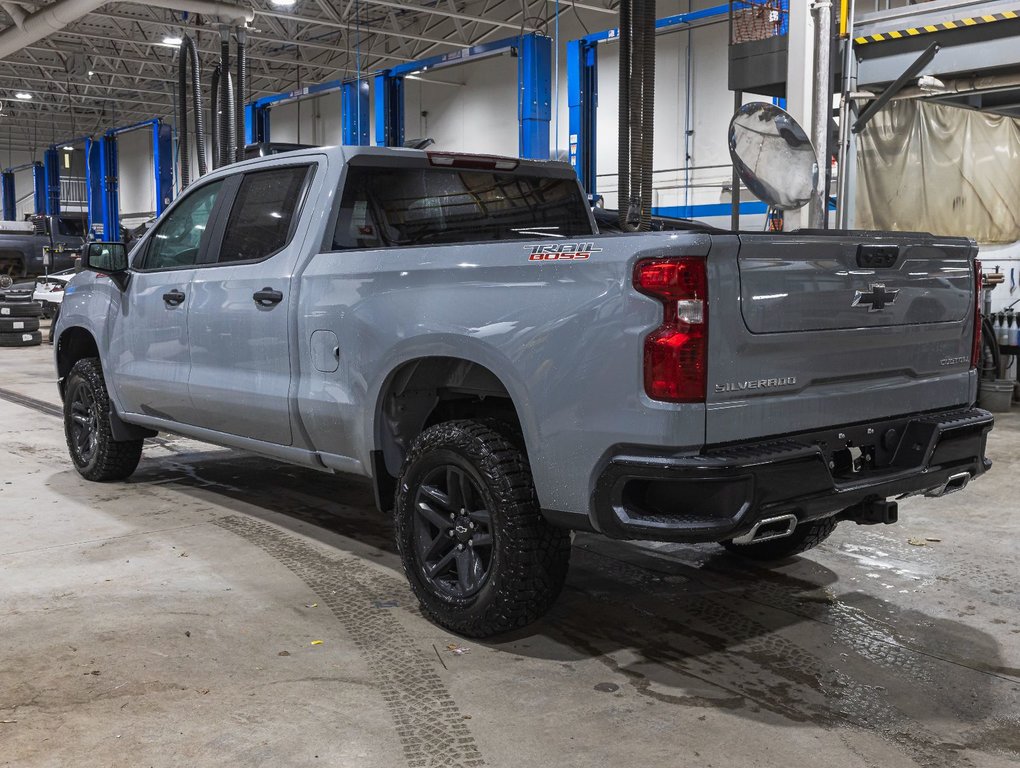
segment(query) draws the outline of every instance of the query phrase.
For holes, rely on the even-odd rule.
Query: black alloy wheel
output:
[[[453,464],[437,466],[424,476],[415,496],[413,528],[414,542],[423,577],[439,592],[455,598],[467,598],[477,593],[488,580],[493,558],[492,518],[479,484],[465,469]]]
[[[83,466],[89,465],[93,460],[98,446],[99,432],[99,423],[98,408],[94,392],[86,380],[78,380],[72,391],[68,393],[70,422],[68,426],[69,430],[69,444],[75,455],[76,463]]]

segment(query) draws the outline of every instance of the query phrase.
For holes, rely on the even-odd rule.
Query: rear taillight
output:
[[[979,368],[981,361],[982,314],[981,310],[983,295],[983,281],[981,265],[980,261],[975,261],[975,301],[974,324],[972,344],[971,368]]]
[[[635,265],[634,284],[638,291],[662,301],[664,308],[663,321],[660,327],[646,337],[644,344],[644,377],[646,394],[652,399],[671,402],[704,402],[706,397],[708,318],[706,265],[703,258],[687,257],[683,258],[644,260]]]

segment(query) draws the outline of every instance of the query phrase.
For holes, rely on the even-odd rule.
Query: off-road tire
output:
[[[7,333],[0,333],[0,347],[24,347],[37,346],[41,344],[42,338],[41,332],[37,330],[31,331],[19,331]]]
[[[115,441],[112,436],[110,424],[110,400],[98,358],[82,358],[72,368],[65,383],[64,410],[65,435],[71,459],[77,471],[86,479],[99,482],[123,480],[133,473],[141,458],[143,440]],[[81,431],[75,429],[76,422],[83,429],[92,429],[92,437],[86,441],[81,440]],[[88,424],[83,423],[75,417],[85,418]]]
[[[405,573],[427,619],[463,636],[480,638],[503,633],[527,625],[542,616],[558,597],[566,577],[570,554],[570,532],[549,525],[541,514],[528,461],[511,438],[493,428],[495,424],[461,419],[432,426],[414,440],[400,472],[395,501],[396,538]],[[490,518],[491,549],[484,579],[472,595],[453,596],[426,572],[421,553],[417,550],[416,505],[424,480],[445,467],[451,467],[471,481]]]
[[[31,301],[29,302],[0,302],[0,318],[23,317],[40,317],[42,313],[42,306],[40,302]]]
[[[17,334],[30,332],[39,330],[40,322],[38,318],[8,318],[4,317],[0,319],[0,334]]]
[[[781,560],[806,551],[818,546],[832,534],[839,522],[836,516],[833,516],[799,524],[791,535],[785,537],[762,542],[742,545],[729,540],[721,543],[726,549],[745,558],[762,561],[770,561]]]

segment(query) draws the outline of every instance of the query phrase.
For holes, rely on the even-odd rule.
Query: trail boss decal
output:
[[[601,248],[596,248],[593,242],[579,242],[577,243],[561,243],[546,245],[525,246],[530,252],[529,261],[533,262],[567,260],[588,260],[593,253],[603,252]]]

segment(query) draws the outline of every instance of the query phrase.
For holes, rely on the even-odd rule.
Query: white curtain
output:
[[[1020,121],[961,108],[912,100],[895,101],[879,112],[859,137],[856,227],[863,229],[918,231],[971,237],[982,243],[1006,243],[1020,240]]]

